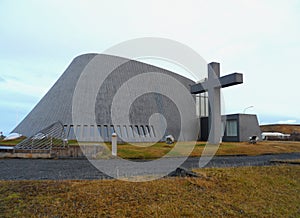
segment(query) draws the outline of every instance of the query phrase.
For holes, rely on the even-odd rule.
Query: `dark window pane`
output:
[[[70,127],[70,128],[68,136],[68,140],[69,139],[75,140],[76,138],[74,132],[74,128],[72,124]]]
[[[91,138],[94,138],[94,126],[92,124],[90,127],[90,134]]]
[[[151,124],[152,133],[154,137],[156,137],[155,130],[154,132],[154,128]]]
[[[108,126],[106,125],[104,125],[104,137],[109,137],[108,128]]]
[[[102,134],[101,125],[97,125],[97,129],[100,136],[102,137]]]

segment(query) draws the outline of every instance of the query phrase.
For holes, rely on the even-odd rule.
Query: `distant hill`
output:
[[[296,132],[296,133],[300,133],[300,123],[299,125],[287,124],[272,124],[270,125],[261,125],[260,127],[262,132],[280,132],[286,134],[290,134]]]

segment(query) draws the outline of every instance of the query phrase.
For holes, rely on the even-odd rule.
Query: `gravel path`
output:
[[[0,180],[49,180],[82,179],[99,179],[112,178],[96,169],[87,159],[60,159],[56,160],[52,159],[0,159]],[[102,169],[102,171],[113,176],[143,175],[156,174],[163,174],[172,168],[176,168],[179,161],[185,160],[181,158],[166,158],[164,161],[152,164],[153,161],[144,162],[140,161],[129,161],[125,162],[116,159],[112,160],[105,160],[93,163]],[[257,156],[229,156],[231,157],[219,156],[215,157],[204,167],[227,167],[250,166],[258,166],[271,165],[270,160],[277,159],[300,159],[300,153],[294,153],[290,154],[263,155]],[[182,165],[182,166],[190,169],[199,167],[199,158],[188,158]],[[122,174],[123,171],[127,171],[126,173]]]

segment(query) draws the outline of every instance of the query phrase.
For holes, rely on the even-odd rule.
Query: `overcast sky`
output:
[[[142,37],[163,37],[178,41],[192,48],[208,62],[216,61],[221,63],[221,75],[236,72],[244,73],[244,85],[223,89],[226,113],[242,113],[246,107],[253,106],[246,113],[257,113],[260,123],[300,123],[299,81],[300,45],[300,1],[277,0],[268,0],[190,1],[133,1],[129,0],[125,1],[74,1],[26,1],[0,0],[0,9],[0,130],[7,134],[24,118],[50,88],[77,55],[93,52],[100,53],[111,46],[130,39]]]

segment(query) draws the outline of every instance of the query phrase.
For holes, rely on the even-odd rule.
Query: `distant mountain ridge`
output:
[[[267,125],[261,125],[260,127],[262,132],[280,132],[285,134],[300,133],[300,124],[271,124]]]

